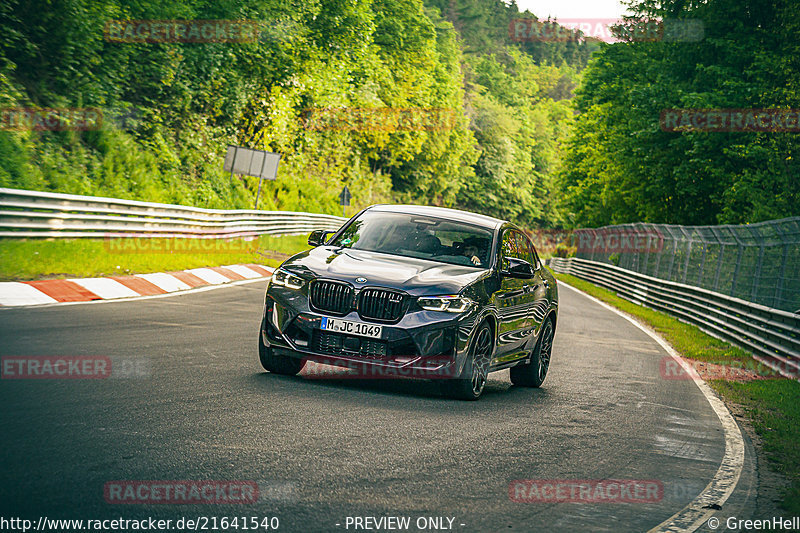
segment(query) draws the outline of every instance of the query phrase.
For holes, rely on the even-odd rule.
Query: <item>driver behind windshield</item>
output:
[[[481,266],[481,261],[478,255],[479,251],[476,245],[466,245],[463,250],[462,255],[470,259],[470,261],[476,266]]]
[[[460,251],[460,255],[467,257],[474,266],[480,266],[484,263],[482,257],[485,253],[488,244],[486,240],[478,237],[468,237],[461,243],[459,243]]]

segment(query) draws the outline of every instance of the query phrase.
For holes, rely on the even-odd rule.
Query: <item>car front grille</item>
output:
[[[385,357],[388,352],[386,341],[363,338],[319,330],[315,330],[313,334],[312,346],[312,350],[321,353],[336,355],[355,355],[367,358],[374,359]]]
[[[402,316],[404,299],[403,295],[397,292],[378,289],[365,289],[360,293],[359,304],[359,314],[362,318],[390,322],[398,320]]]
[[[321,280],[312,283],[310,289],[310,303],[312,307],[317,310],[340,315],[344,315],[350,312],[352,308],[354,291],[352,287],[343,283]]]

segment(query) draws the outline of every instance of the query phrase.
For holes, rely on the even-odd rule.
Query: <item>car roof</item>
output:
[[[372,211],[430,216],[440,218],[477,225],[488,228],[494,229],[501,225],[506,223],[506,221],[484,215],[453,209],[429,206],[409,205],[398,205],[381,204],[370,206],[367,210]]]

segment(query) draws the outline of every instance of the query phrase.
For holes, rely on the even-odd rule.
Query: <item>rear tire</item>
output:
[[[275,374],[292,376],[298,374],[305,365],[305,360],[276,354],[272,349],[264,344],[263,339],[263,332],[266,324],[264,318],[259,333],[259,356],[262,367],[266,370]]]
[[[488,379],[488,371],[491,360],[493,343],[490,326],[485,321],[478,328],[474,336],[470,352],[460,377],[445,382],[446,394],[455,399],[473,401],[479,399],[482,394]]]
[[[519,386],[539,388],[546,377],[549,366],[554,335],[554,328],[552,319],[548,318],[544,325],[535,349],[529,364],[520,364],[510,369],[510,379],[513,384]]]

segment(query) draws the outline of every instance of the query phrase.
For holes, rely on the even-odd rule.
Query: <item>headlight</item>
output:
[[[426,297],[420,297],[417,301],[420,307],[429,311],[437,311],[453,313],[461,313],[466,311],[472,306],[474,302],[468,298],[452,295],[454,296]]]
[[[292,289],[301,289],[305,283],[303,279],[295,275],[294,275],[283,269],[276,269],[272,276],[271,283],[273,285],[285,287]]]

